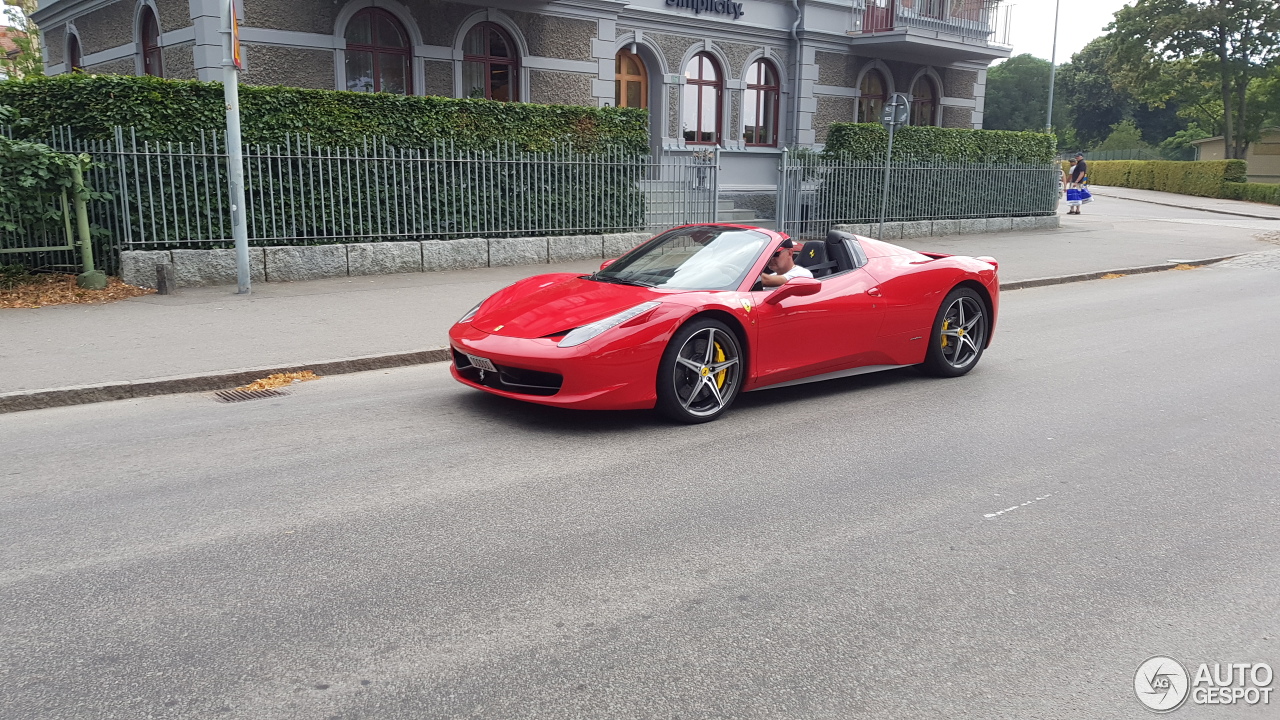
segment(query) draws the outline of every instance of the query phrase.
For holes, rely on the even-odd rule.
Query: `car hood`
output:
[[[671,294],[642,287],[605,283],[583,279],[581,274],[551,274],[527,278],[497,293],[486,301],[471,322],[474,327],[487,333],[520,338],[538,338],[568,331],[579,326],[605,318],[639,304]]]

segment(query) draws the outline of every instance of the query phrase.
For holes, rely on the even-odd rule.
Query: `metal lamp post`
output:
[[[1055,16],[1052,47],[1051,52],[1051,67],[1049,83],[1048,104],[1046,124],[1045,128],[1047,133],[1052,132],[1052,117],[1054,97],[1054,90],[1056,74],[1056,47],[1058,32],[1058,28],[1060,0],[1055,0]]]
[[[238,294],[250,293],[251,286],[246,219],[242,146],[238,89],[238,73],[242,65],[235,4],[237,0],[226,0],[223,31],[225,35],[223,67],[224,73],[224,96],[227,128],[226,143],[231,200],[230,204],[232,232],[236,257]]]

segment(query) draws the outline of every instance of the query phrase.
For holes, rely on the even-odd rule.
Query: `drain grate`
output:
[[[257,390],[225,390],[214,393],[215,399],[221,402],[228,403],[242,402],[252,400],[286,396],[289,394],[281,390],[269,389],[261,389]]]

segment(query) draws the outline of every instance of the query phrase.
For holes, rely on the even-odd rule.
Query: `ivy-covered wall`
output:
[[[563,106],[276,87],[241,86],[242,133],[246,142],[282,142],[287,135],[310,134],[314,143],[324,145],[356,145],[375,135],[398,147],[425,147],[436,141],[451,141],[464,149],[482,149],[510,143],[521,149],[543,149],[567,142],[582,150],[618,148],[643,154],[648,152],[647,112],[639,109]],[[140,139],[191,141],[202,131],[226,127],[222,84],[146,77],[69,74],[0,82],[0,105],[12,106],[26,120],[25,131],[38,138],[51,127],[69,126],[73,136],[82,139],[111,138],[114,126],[136,127]]]

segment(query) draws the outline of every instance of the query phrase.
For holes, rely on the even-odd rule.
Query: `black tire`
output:
[[[657,382],[657,410],[674,421],[689,424],[708,422],[717,418],[729,408],[740,392],[745,374],[744,359],[738,337],[723,323],[710,318],[697,318],[683,326],[675,333],[664,352],[659,368]]]
[[[978,293],[968,287],[957,287],[948,294],[939,307],[928,339],[929,345],[925,360],[919,367],[923,373],[938,377],[959,377],[969,372],[980,360],[986,344],[990,327],[990,320],[986,305]]]

